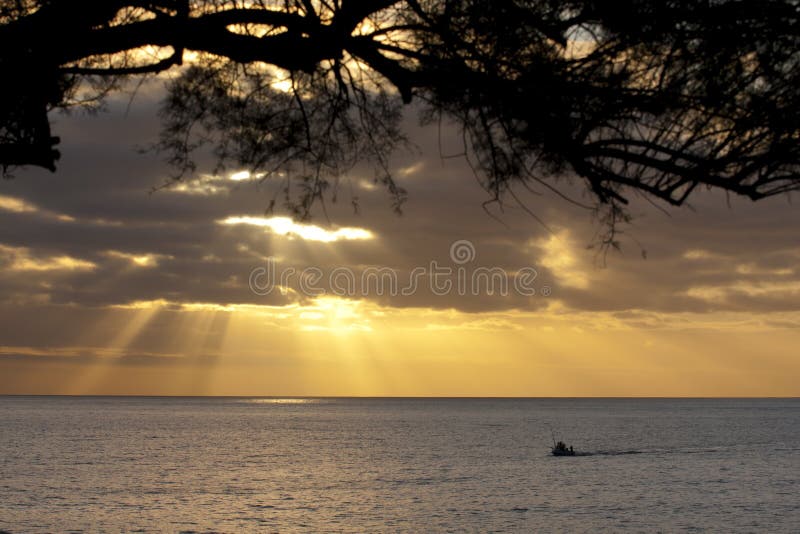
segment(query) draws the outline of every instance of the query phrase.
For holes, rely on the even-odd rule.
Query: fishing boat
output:
[[[567,447],[563,441],[558,441],[556,444],[555,441],[551,451],[552,455],[557,456],[575,456],[575,452],[572,446]]]

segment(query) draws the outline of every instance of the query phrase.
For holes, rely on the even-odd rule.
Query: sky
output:
[[[337,202],[316,210],[311,221],[292,221],[286,213],[265,211],[277,189],[240,168],[213,174],[209,166],[172,187],[153,192],[172,172],[155,153],[139,151],[157,138],[159,89],[148,89],[129,102],[126,96],[112,99],[106,114],[53,115],[54,131],[62,140],[58,172],[18,168],[0,187],[0,394],[72,394],[341,396],[800,396],[800,211],[787,196],[752,202],[702,190],[688,207],[663,211],[640,198],[632,201],[633,224],[625,228],[621,252],[597,253],[595,234],[602,229],[589,212],[546,192],[517,191],[524,209],[512,203],[484,208],[487,197],[464,160],[440,156],[459,151],[453,130],[418,127],[412,108],[405,123],[415,147],[394,154],[391,170],[410,196],[399,216],[392,209],[391,197],[373,180],[370,169],[357,168],[342,179]]]

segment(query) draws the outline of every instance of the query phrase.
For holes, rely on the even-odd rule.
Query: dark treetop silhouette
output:
[[[798,166],[800,61],[797,0],[618,1],[338,0],[249,1],[195,0],[130,1],[118,0],[2,0],[0,11],[0,68],[4,75],[0,98],[0,165],[35,165],[54,170],[59,155],[49,128],[48,111],[71,106],[97,106],[104,95],[121,88],[124,78],[174,70],[162,110],[163,128],[157,145],[181,173],[193,169],[192,153],[202,145],[211,145],[221,165],[234,163],[285,181],[285,204],[302,216],[357,160],[374,162],[377,176],[400,204],[405,193],[391,181],[386,158],[405,139],[399,127],[402,103],[420,101],[423,121],[454,121],[463,133],[464,150],[494,201],[513,194],[512,184],[558,189],[560,180],[583,180],[596,205],[604,206],[611,223],[625,216],[622,207],[632,192],[680,206],[701,185],[760,199],[799,188]]]

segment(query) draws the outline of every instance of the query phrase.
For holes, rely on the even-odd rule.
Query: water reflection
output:
[[[237,403],[250,404],[314,404],[319,403],[320,399],[289,397],[276,397],[272,398],[254,398],[240,399],[236,401]]]

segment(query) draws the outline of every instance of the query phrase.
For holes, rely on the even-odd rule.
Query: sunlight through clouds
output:
[[[314,300],[313,304],[303,307],[296,320],[300,323],[300,330],[308,332],[329,332],[340,335],[352,332],[373,332],[368,316],[368,312],[371,307],[360,301],[351,300],[333,297],[322,297]]]
[[[684,252],[683,258],[688,260],[697,261],[714,260],[727,259],[724,255],[719,254],[702,249],[691,249]]]
[[[714,286],[710,285],[691,287],[686,291],[686,295],[693,298],[709,302],[724,302],[731,298],[739,296],[752,297],[783,297],[800,293],[800,282],[796,281],[775,282],[765,281],[755,281],[751,282],[737,281],[731,284]]]
[[[275,234],[284,236],[295,237],[308,241],[331,242],[342,240],[369,240],[375,237],[371,231],[362,228],[352,227],[344,227],[333,230],[327,230],[319,226],[295,222],[290,218],[284,217],[231,216],[217,222],[224,225],[247,225],[265,228]]]
[[[251,179],[251,173],[246,170],[233,173],[229,176],[229,180],[236,181],[243,181]]]
[[[151,253],[139,254],[134,254],[113,250],[108,250],[105,254],[110,257],[127,261],[134,267],[149,268],[157,267],[161,259],[172,259],[172,256]]]
[[[33,256],[27,247],[16,247],[0,245],[0,264],[3,264],[4,269],[12,271],[26,271],[31,272],[92,270],[98,266],[93,262],[72,257],[67,255],[51,256]]]
[[[575,252],[575,247],[568,230],[563,230],[556,234],[553,234],[548,238],[535,241],[533,245],[542,250],[543,254],[539,260],[542,265],[549,269],[559,282],[563,285],[579,289],[586,289],[590,286],[587,271],[580,266],[579,257]]]
[[[265,173],[252,173],[247,170],[241,170],[226,175],[212,174],[202,174],[196,177],[183,179],[176,183],[171,184],[166,191],[176,193],[198,196],[210,196],[228,194],[232,188],[236,187],[235,183],[257,180],[264,178]]]
[[[224,185],[220,185],[220,178],[214,175],[203,175],[194,179],[182,181],[169,187],[168,192],[200,196],[209,196],[223,194],[229,191]]]
[[[590,312],[557,306],[547,310],[479,314],[427,308],[395,308],[364,300],[323,297],[283,306],[156,300],[131,302],[99,309],[97,327],[64,344],[41,346],[19,340],[4,349],[15,364],[56,376],[60,363],[82,369],[65,391],[74,394],[117,390],[153,394],[241,394],[243,389],[250,394],[418,395],[579,394],[686,394],[685,373],[714,374],[721,364],[728,364],[728,379],[710,384],[708,392],[718,394],[743,393],[748,386],[744,378],[760,367],[762,357],[751,354],[747,346],[778,337],[787,341],[773,356],[777,370],[761,382],[770,391],[794,391],[786,376],[795,358],[790,346],[797,341],[797,313],[772,313],[757,317],[747,313],[718,313]],[[53,321],[70,323],[76,311],[67,307],[50,307]],[[74,354],[92,357],[57,360],[40,357]],[[596,382],[597,372],[609,377],[609,382]]]
[[[39,211],[37,207],[21,199],[4,195],[0,195],[0,210],[8,211],[14,213],[19,213],[34,212]]]
[[[76,222],[75,218],[69,215],[48,210],[42,209],[38,206],[23,199],[4,195],[0,195],[0,211],[4,211],[19,214],[35,214],[50,220],[54,219],[63,222]]]

